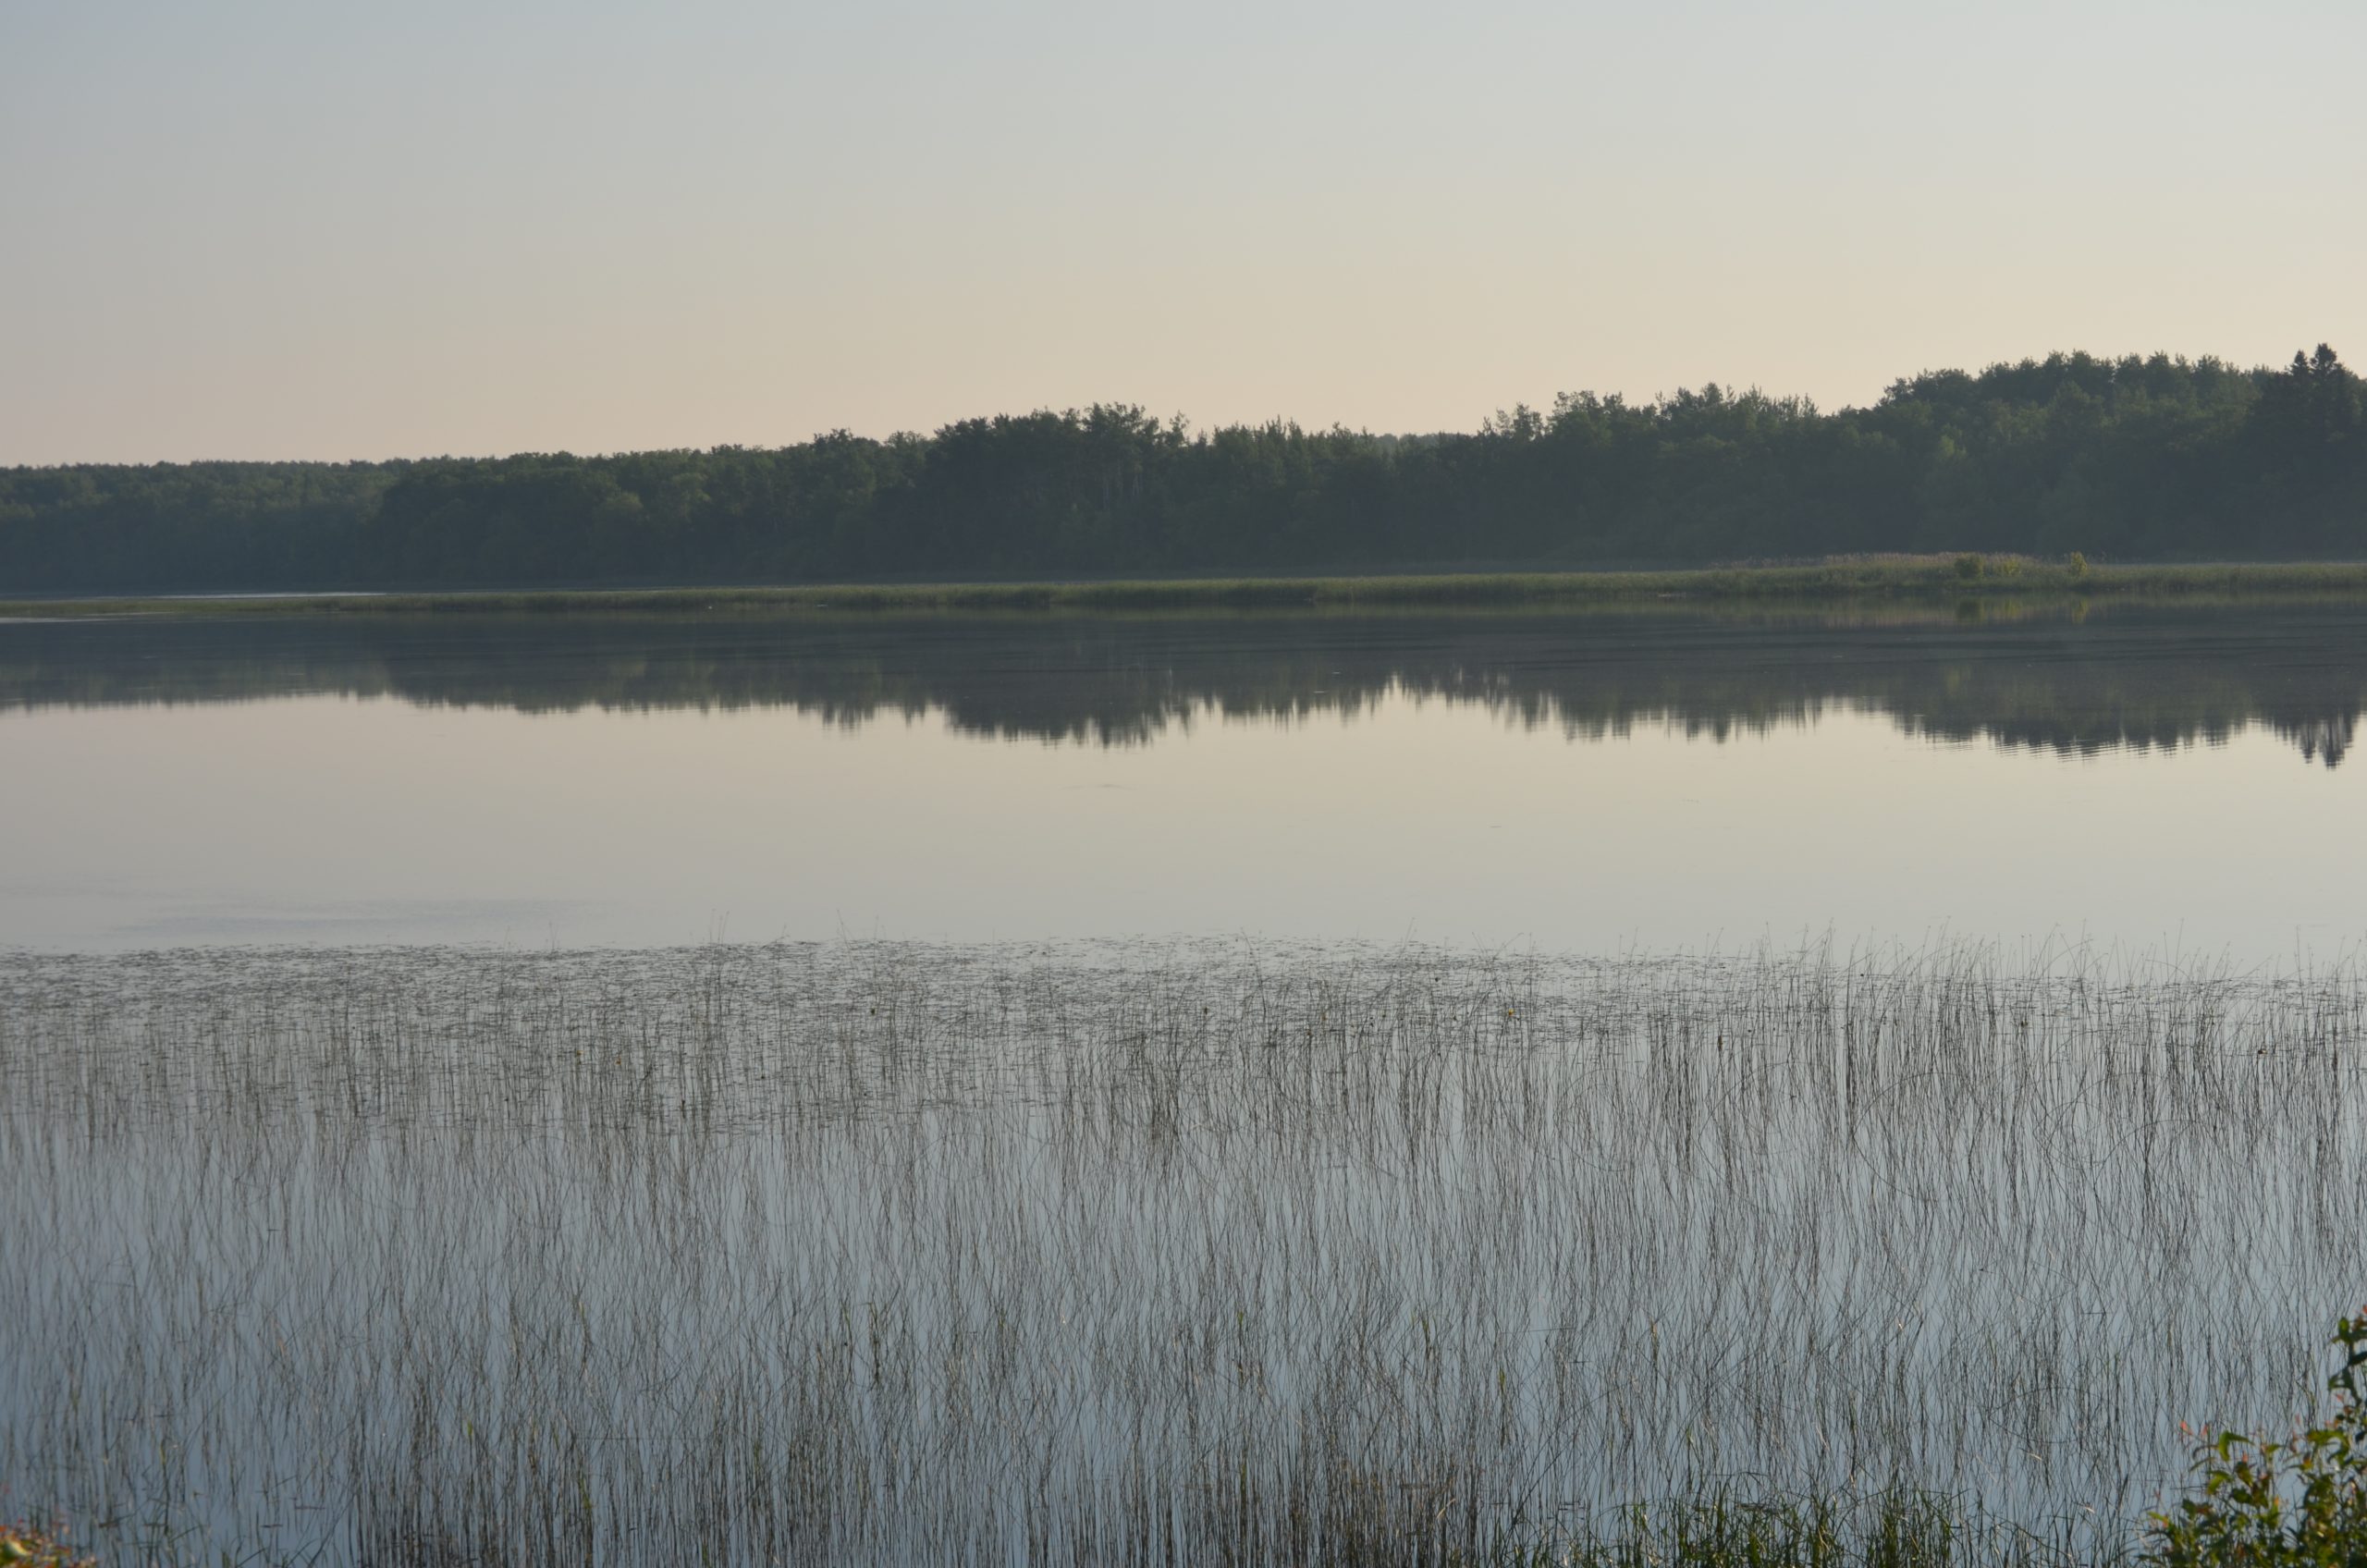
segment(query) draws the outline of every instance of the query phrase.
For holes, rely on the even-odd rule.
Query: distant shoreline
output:
[[[126,594],[21,598],[0,595],[0,619],[52,619],[140,615],[204,616],[953,611],[1123,611],[1201,608],[1340,610],[1472,606],[1600,607],[1896,599],[1923,602],[2007,599],[2367,597],[2367,562],[2314,562],[2091,565],[2016,557],[1935,556],[1846,558],[1816,563],[1670,570],[1073,581],[358,593],[348,591],[237,594]]]

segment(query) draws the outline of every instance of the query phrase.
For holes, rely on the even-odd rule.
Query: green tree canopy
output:
[[[1583,391],[1492,415],[1475,433],[1407,436],[1272,423],[1200,431],[1123,404],[963,420],[928,435],[874,439],[836,431],[791,447],[342,464],[224,462],[0,469],[0,591],[152,591],[338,587],[516,586],[1371,569],[1465,564],[1667,564],[1866,552],[1956,550],[2147,558],[2367,557],[2367,391],[2324,343],[2280,369],[2242,370],[2215,359],[2070,354],[1900,378],[1870,407],[1825,412],[1806,400],[1711,384],[1640,403]]]

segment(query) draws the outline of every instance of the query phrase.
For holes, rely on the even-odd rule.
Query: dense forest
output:
[[[881,440],[836,432],[792,447],[357,463],[235,462],[0,469],[0,592],[552,585],[1343,570],[1472,563],[1588,566],[1772,559],[1867,552],[1967,550],[2129,559],[2367,557],[2367,389],[2324,344],[2281,369],[2239,369],[2218,360],[2069,355],[1899,380],[1872,406],[1825,413],[1806,400],[1709,386],[1639,404],[1585,392],[1495,415],[1475,434],[1393,436],[1275,423],[1197,432],[1129,406],[984,418]]]

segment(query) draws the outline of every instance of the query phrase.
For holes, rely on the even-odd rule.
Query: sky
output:
[[[362,5],[0,0],[0,464],[397,456],[784,444],[838,427],[877,435],[993,412],[1124,401],[1205,425],[1277,418],[1389,431],[1470,429],[1494,410],[1581,388],[1643,398],[1711,380],[1854,405],[1901,375],[2078,348],[2279,361],[2323,338],[2367,361],[2367,6],[2353,1],[1930,4],[1111,4],[782,3]]]

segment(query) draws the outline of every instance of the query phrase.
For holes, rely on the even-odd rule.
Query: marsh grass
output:
[[[2184,1467],[2179,1422],[2268,1429],[2311,1406],[2325,1322],[2360,1293],[2367,1196],[2360,1048],[2367,984],[2349,969],[2274,975],[1975,949],[1600,962],[1263,945],[968,949],[846,944],[566,954],[394,949],[0,957],[0,1509],[61,1511],[111,1562],[288,1560],[364,1562],[2038,1562],[2111,1559]]]

